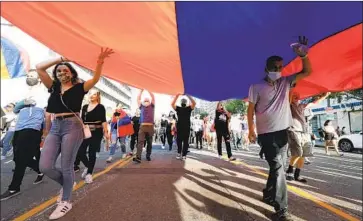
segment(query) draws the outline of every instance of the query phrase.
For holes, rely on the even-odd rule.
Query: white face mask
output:
[[[268,76],[272,81],[276,81],[277,80],[280,78],[281,78],[281,72],[268,72]]]

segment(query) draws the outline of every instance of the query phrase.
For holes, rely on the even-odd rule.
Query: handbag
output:
[[[70,109],[69,109],[67,105],[66,106],[62,98],[62,96],[60,93],[60,98],[63,105],[72,113],[73,113],[80,122],[82,124],[84,136],[84,139],[87,139],[92,137],[92,134],[88,125],[84,124],[81,118],[74,112]]]

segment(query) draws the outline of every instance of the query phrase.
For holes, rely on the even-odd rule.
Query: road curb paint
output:
[[[117,168],[121,168],[125,166],[130,162],[131,162],[132,158],[133,157],[129,157],[129,158],[122,162],[117,166]]]
[[[345,219],[349,221],[359,221],[359,219],[348,214],[337,208],[336,208],[325,202],[324,202],[317,197],[297,187],[288,185],[288,190],[304,198],[314,202],[315,203],[320,206],[332,212],[340,217]],[[262,176],[267,177],[268,177],[268,174],[266,174],[257,169],[250,165],[241,161],[231,161],[232,164],[238,165],[242,165],[252,170],[256,173]],[[227,159],[227,156],[223,156],[224,159]]]
[[[51,206],[57,201],[58,195],[54,197],[53,197],[30,210],[12,220],[15,221],[24,221],[30,218],[46,209]],[[100,176],[108,172],[112,169],[120,165],[125,166],[129,161],[130,163],[130,157],[128,157],[120,160],[105,168],[104,170],[99,172],[94,175],[93,174],[93,179],[97,179]],[[85,183],[82,179],[73,189],[73,191],[75,191],[79,189],[85,185]]]

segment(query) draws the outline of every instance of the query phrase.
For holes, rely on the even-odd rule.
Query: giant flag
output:
[[[327,91],[338,91],[362,88],[362,2],[199,2],[191,2],[1,2],[1,13],[3,17],[30,35],[57,52],[87,68],[94,69],[101,46],[113,48],[116,53],[104,64],[104,75],[111,78],[138,88],[144,88],[154,92],[170,94],[185,93],[207,100],[220,100],[230,98],[243,98],[247,96],[249,86],[261,80],[265,75],[264,70],[266,58],[272,55],[279,55],[284,58],[285,66],[284,76],[301,71],[301,62],[292,51],[290,44],[296,42],[298,35],[308,36],[311,47],[309,55],[313,66],[313,73],[298,84],[296,90],[304,97]]]

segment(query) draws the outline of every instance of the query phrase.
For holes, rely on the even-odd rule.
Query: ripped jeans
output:
[[[46,138],[44,143],[43,148],[40,159],[39,167],[41,172],[58,183],[63,187],[63,192],[62,201],[70,201],[72,192],[73,185],[75,178],[73,166],[77,155],[78,150],[84,138],[83,128],[82,125],[76,117],[60,119],[55,119],[52,123],[50,131]],[[55,167],[56,162],[60,153],[61,155],[61,168],[59,169]]]
[[[117,141],[119,141],[121,146],[121,151],[122,153],[126,153],[126,137],[118,137],[117,131],[115,130],[116,131],[112,131],[111,136],[111,140],[110,151],[109,156],[113,156],[114,155],[117,148]]]

